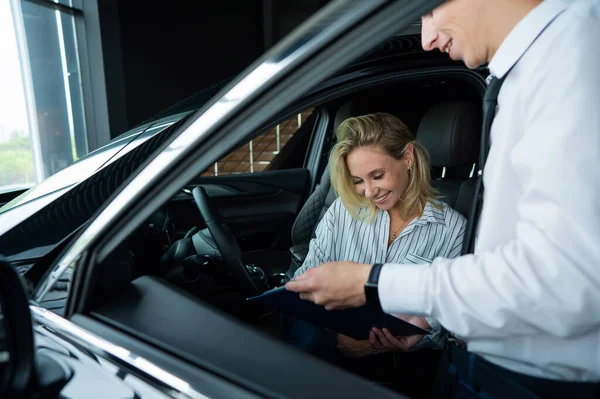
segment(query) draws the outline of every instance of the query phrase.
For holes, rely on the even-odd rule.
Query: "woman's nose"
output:
[[[372,185],[369,183],[365,183],[364,187],[365,187],[364,195],[365,197],[370,199],[373,198],[374,189]]]

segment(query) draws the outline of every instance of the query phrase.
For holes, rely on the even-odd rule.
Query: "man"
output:
[[[561,396],[561,390],[585,385],[585,395],[597,389],[600,376],[600,2],[596,0],[450,0],[423,17],[422,41],[425,50],[439,49],[472,68],[488,63],[492,77],[505,80],[498,97],[498,107],[491,131],[491,148],[485,165],[483,209],[479,221],[475,253],[452,260],[437,258],[429,265],[363,265],[347,262],[330,263],[311,270],[288,284],[287,288],[301,293],[301,297],[323,305],[329,309],[360,306],[366,303],[365,284],[369,278],[371,302],[380,302],[384,312],[396,314],[417,314],[435,317],[448,330],[466,342],[470,352],[481,356],[499,370],[508,370],[509,377],[517,379],[542,396]],[[584,382],[589,384],[556,385],[557,381]],[[385,334],[389,343],[395,337]]]

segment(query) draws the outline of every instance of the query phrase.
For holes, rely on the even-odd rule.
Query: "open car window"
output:
[[[313,113],[314,109],[310,109],[303,112],[299,113],[269,129],[219,160],[213,166],[202,173],[203,176],[221,176],[234,174],[253,173],[280,169],[282,161],[285,157],[287,151],[293,150],[286,147],[289,142],[293,147],[294,137],[302,125]]]

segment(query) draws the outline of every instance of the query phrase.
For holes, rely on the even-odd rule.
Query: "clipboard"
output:
[[[393,316],[366,306],[355,308],[328,311],[323,306],[301,299],[298,293],[286,290],[284,286],[267,292],[261,295],[248,298],[247,301],[277,310],[284,314],[309,322],[321,327],[326,328],[358,340],[365,340],[369,338],[369,334],[372,327],[387,328],[394,336],[427,335],[428,331]]]

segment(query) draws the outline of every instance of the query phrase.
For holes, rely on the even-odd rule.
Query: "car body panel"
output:
[[[185,382],[125,349],[113,344],[38,306],[31,305],[30,309],[34,322],[35,344],[37,352],[43,352],[64,363],[73,370],[73,377],[61,391],[61,398],[107,398],[111,397],[132,398],[172,398],[175,391],[185,397],[197,399],[208,399],[205,395],[193,389]]]

